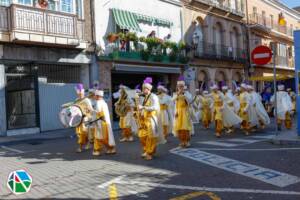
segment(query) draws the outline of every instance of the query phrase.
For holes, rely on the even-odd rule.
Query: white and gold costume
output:
[[[94,141],[94,150],[93,155],[99,155],[103,148],[104,146],[106,149],[106,153],[108,154],[112,154],[116,153],[115,146],[115,141],[111,125],[111,123],[109,111],[107,104],[104,100],[103,97],[103,91],[99,90],[95,90],[95,103],[94,116],[94,120],[99,120],[95,122]]]

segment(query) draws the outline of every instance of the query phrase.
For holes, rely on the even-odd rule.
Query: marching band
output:
[[[262,97],[254,90],[253,86],[243,83],[233,91],[228,86],[224,85],[220,88],[214,84],[209,87],[210,91],[197,89],[194,97],[187,89],[183,76],[180,76],[177,82],[176,91],[171,97],[169,91],[163,83],[159,83],[157,87],[157,94],[153,93],[153,85],[151,77],[147,77],[144,81],[141,89],[138,85],[134,90],[124,85],[119,85],[119,91],[114,94],[114,98],[119,98],[115,104],[115,112],[119,118],[119,126],[121,130],[121,135],[120,142],[133,142],[134,136],[138,136],[141,146],[141,157],[146,160],[152,160],[157,150],[157,145],[166,143],[168,136],[172,133],[179,141],[179,148],[187,148],[191,146],[191,140],[194,133],[194,123],[201,123],[204,129],[209,129],[213,121],[214,124],[216,138],[220,138],[224,132],[231,135],[238,126],[244,131],[245,135],[249,135],[258,129],[264,129],[270,122],[268,109],[271,103],[274,107],[275,99],[275,95],[277,99],[277,121],[280,131],[283,123],[288,130],[292,127],[292,117],[295,111],[295,106],[294,95],[289,88],[286,92],[284,85],[278,85],[278,89],[277,93],[270,98],[270,102],[264,103]],[[67,127],[71,127],[75,128],[78,140],[78,153],[82,152],[83,148],[88,149],[92,143],[94,156],[99,156],[104,148],[107,154],[116,154],[116,145],[112,128],[108,106],[104,99],[104,92],[99,88],[93,88],[89,90],[88,96],[85,96],[84,89],[82,84],[78,84],[75,89],[78,97],[74,102],[68,103],[63,105],[60,117],[61,122]]]

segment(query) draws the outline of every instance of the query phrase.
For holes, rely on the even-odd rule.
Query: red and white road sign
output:
[[[256,64],[257,65],[264,65],[268,64],[271,60],[272,56],[272,51],[269,47],[265,46],[258,46],[252,51],[251,56],[252,62]]]

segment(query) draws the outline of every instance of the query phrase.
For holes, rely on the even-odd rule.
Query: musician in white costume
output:
[[[168,91],[166,87],[160,84],[159,84],[157,88],[158,92],[158,95],[160,106],[159,120],[160,120],[162,126],[163,132],[165,139],[167,139],[168,134],[172,132],[173,122],[173,111],[174,107],[172,97],[168,95]]]
[[[284,85],[278,85],[277,98],[277,118],[278,116],[277,122],[279,130],[281,130],[282,123],[284,122],[285,126],[287,129],[291,129],[292,127],[292,120],[291,115],[293,107],[291,98],[287,92],[283,90],[285,89]],[[275,96],[274,94],[271,98],[271,103],[275,104]]]
[[[77,127],[76,128],[76,132],[78,139],[77,143],[78,141],[79,146],[77,150],[77,153],[81,153],[83,149],[83,145],[84,147],[86,144],[86,148],[89,148],[88,142],[89,144],[88,137],[88,128],[85,123],[86,122],[90,120],[89,117],[90,116],[84,116],[82,121],[80,125]],[[84,89],[83,84],[79,84],[75,87],[78,98],[74,101],[78,103],[76,104],[81,104],[83,109],[85,109],[83,112],[89,115],[90,115],[93,109],[91,102],[86,96],[85,98],[85,93]]]
[[[152,77],[148,77],[144,80],[143,87],[143,96],[139,96],[136,103],[138,109],[136,115],[138,127],[139,128],[138,133],[139,138],[143,148],[143,152],[142,157],[147,160],[152,160],[155,153],[156,153],[156,149],[158,144],[165,143],[165,140],[161,129],[161,125],[159,123],[158,117],[160,110],[160,106],[158,97],[153,93],[151,91],[153,87],[152,84]]]
[[[250,116],[249,112],[250,104],[250,97],[248,92],[247,91],[247,85],[244,83],[242,83],[240,88],[239,95],[240,106],[239,113],[239,117],[242,119],[241,128],[243,131],[244,129],[245,135],[249,135],[250,133]]]
[[[254,132],[258,126],[259,124],[259,119],[256,111],[255,104],[255,100],[253,95],[251,95],[251,91],[253,90],[253,87],[250,85],[245,86],[247,87],[247,91],[249,99],[249,110],[248,108],[249,114],[249,125],[250,131]]]
[[[106,150],[106,154],[115,154],[116,152],[115,145],[115,141],[111,125],[111,123],[109,111],[107,104],[103,99],[104,93],[102,90],[95,90],[95,105],[94,116],[94,120],[99,120],[95,122],[94,143],[94,148],[93,155],[98,156],[100,155],[104,147]]]
[[[241,119],[236,115],[237,111],[239,108],[239,103],[236,98],[229,89],[228,86],[223,86],[222,88],[224,101],[225,105],[224,104],[223,115],[223,119],[224,117],[223,123],[227,133],[233,133],[234,131],[234,125],[239,124],[241,121]],[[228,120],[228,117],[237,120],[237,122],[233,123],[235,121]]]
[[[186,87],[185,83],[184,78],[183,76],[180,76],[178,81],[177,82],[177,90],[173,97],[173,101],[175,102],[175,110],[173,132],[174,136],[178,138],[180,142],[179,147],[184,148],[189,147],[190,145],[190,141],[193,129],[193,126],[192,121],[190,115],[190,104],[192,100],[192,97],[190,93],[185,89]]]
[[[270,119],[268,114],[266,110],[265,109],[264,105],[262,103],[262,97],[256,92],[254,90],[253,86],[248,86],[249,90],[249,94],[251,97],[252,102],[253,100],[255,110],[257,115],[260,126],[260,127],[264,129],[266,125],[270,124]]]
[[[115,110],[117,114],[118,114],[120,118],[119,122],[119,126],[122,131],[122,137],[119,142],[131,142],[134,140],[133,136],[133,132],[136,132],[135,128],[133,114],[133,109],[134,103],[129,93],[130,93],[130,89],[126,86],[124,85],[120,85],[119,88],[119,98],[117,102],[115,104]]]
[[[191,110],[193,118],[193,123],[199,123],[201,119],[201,99],[202,97],[200,93],[200,89],[196,89],[195,91],[195,95],[192,101],[191,106]]]
[[[86,146],[85,148],[86,148],[87,150],[91,148],[90,147],[94,142],[94,133],[95,125],[93,124],[91,124],[87,126],[88,130],[88,141],[89,141]],[[87,99],[89,101],[89,105],[94,109],[95,103],[94,99],[94,95],[95,89],[90,87],[89,92]]]

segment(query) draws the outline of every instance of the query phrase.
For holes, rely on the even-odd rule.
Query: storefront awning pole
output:
[[[277,77],[276,72],[276,47],[274,42],[273,47],[273,70],[274,78],[273,83],[275,102],[274,108],[275,118],[275,134],[278,135],[278,129],[277,116],[278,118],[277,113],[277,92],[276,81]]]

